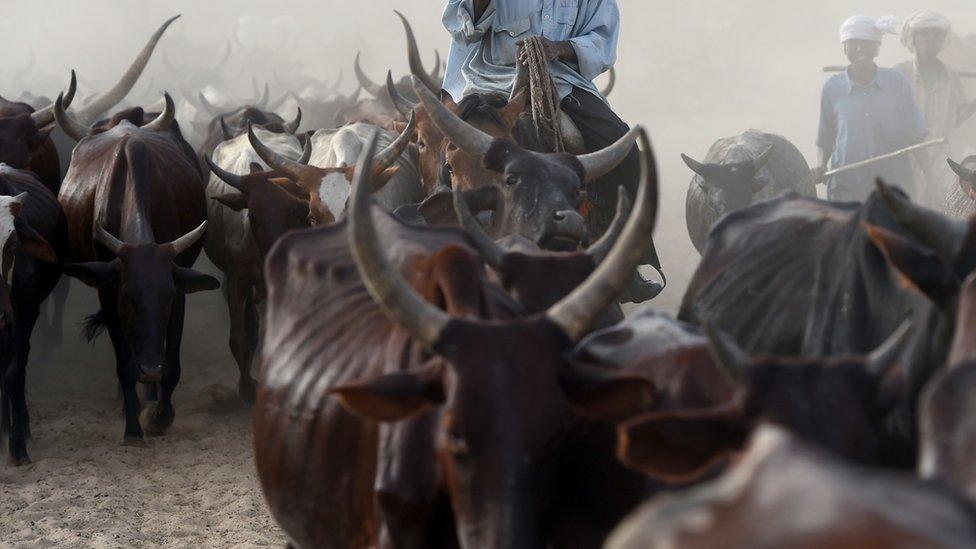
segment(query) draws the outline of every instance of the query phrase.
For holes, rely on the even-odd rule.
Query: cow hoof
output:
[[[256,400],[256,388],[257,382],[251,378],[248,382],[240,382],[238,388],[240,397],[247,405],[253,405]]]
[[[148,446],[144,439],[141,437],[129,436],[125,436],[121,446],[141,448],[147,448]]]
[[[155,437],[164,435],[167,429],[173,424],[175,417],[175,412],[172,406],[162,406],[155,404],[142,410],[140,419],[145,435],[151,437]]]
[[[8,464],[14,467],[17,467],[31,464],[32,462],[28,455],[20,457],[8,456]]]

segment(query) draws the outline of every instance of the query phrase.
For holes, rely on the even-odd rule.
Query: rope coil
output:
[[[549,69],[549,62],[545,49],[543,38],[539,36],[533,36],[525,39],[522,46],[526,52],[530,91],[532,114],[533,121],[540,137],[552,147],[553,152],[565,152],[560,123],[561,112],[557,90]]]

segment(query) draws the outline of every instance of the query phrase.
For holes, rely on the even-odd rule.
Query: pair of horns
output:
[[[273,150],[262,142],[254,133],[252,128],[249,124],[248,137],[250,142],[255,151],[264,162],[290,179],[297,180],[308,170],[317,168],[307,166],[307,159],[304,153],[305,162],[291,160]],[[397,138],[371,160],[380,172],[384,171],[395,163],[400,157],[409,144],[416,126],[416,117],[411,114],[407,125]],[[310,156],[311,140],[307,139],[306,147]]]
[[[428,73],[424,67],[415,35],[409,22],[401,12],[394,10],[394,12],[400,19],[404,28],[406,36],[409,67],[412,75],[420,79],[428,89],[435,93],[440,92],[442,85],[440,73],[441,60],[439,52],[435,50],[435,58],[434,71]],[[363,71],[360,64],[360,52],[357,52],[354,64],[354,69],[357,79],[362,87],[373,96],[382,99],[383,87],[372,81]]]
[[[428,88],[414,76],[413,87],[434,124],[453,144],[466,153],[477,158],[482,158],[490,149],[495,139],[488,134],[466,123],[438,100]],[[584,182],[590,182],[598,179],[610,172],[624,160],[631,150],[633,142],[641,130],[636,126],[616,142],[601,150],[592,153],[575,156],[584,168]]]
[[[377,136],[374,132],[359,160],[360,169],[355,176],[352,193],[352,206],[348,214],[350,247],[355,261],[367,289],[389,318],[398,323],[415,339],[429,348],[435,347],[451,317],[416,294],[387,258],[374,226],[369,199],[374,171],[372,167]],[[645,131],[638,130],[643,152],[641,156],[641,182],[636,201],[637,205],[607,256],[583,283],[545,313],[548,320],[558,326],[572,342],[580,340],[606,308],[618,295],[640,261],[651,239],[656,218],[658,197],[657,171],[652,150]]]
[[[58,96],[54,106],[54,116],[58,124],[68,136],[77,141],[81,140],[91,135],[92,129],[79,121],[65,111],[63,94]],[[152,121],[142,126],[143,129],[159,132],[169,130],[175,118],[175,105],[170,95],[164,91],[163,97],[165,104],[163,111]]]
[[[36,127],[39,128],[46,126],[55,120],[54,110],[56,105],[52,104],[45,108],[32,113],[31,117]],[[66,92],[62,93],[63,98],[64,108],[68,108],[75,96],[77,85],[77,80],[75,71],[71,69],[69,84]]]
[[[211,171],[215,175],[224,182],[239,191],[246,192],[245,185],[245,176],[232,173],[225,170],[215,163],[210,155],[204,155],[204,159]],[[307,164],[310,158],[312,150],[311,141],[309,138],[305,143],[301,157],[297,161],[298,164],[303,166]],[[249,139],[257,140],[253,135],[253,131],[249,127]],[[263,143],[261,146],[267,148]]]
[[[163,246],[170,246],[175,256],[179,255],[197,243],[205,233],[207,225],[207,221],[203,221],[196,229]],[[120,253],[124,245],[123,241],[110,234],[103,226],[99,224],[96,230],[95,239],[116,255]]]
[[[297,132],[302,120],[303,113],[301,107],[298,105],[296,116],[290,121],[284,123],[282,127],[285,132],[293,135]],[[224,116],[219,116],[219,122],[224,140],[229,140],[233,139],[238,135],[227,124]]]
[[[773,149],[773,145],[769,145],[766,149],[755,158],[732,164],[707,164],[699,162],[684,154],[681,154],[682,161],[695,173],[705,179],[712,177],[717,173],[716,170],[729,169],[735,167],[751,169],[754,173],[758,173],[766,164],[769,160]]]

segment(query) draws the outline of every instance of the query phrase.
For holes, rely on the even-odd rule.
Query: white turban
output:
[[[914,32],[921,29],[937,29],[947,33],[951,30],[951,22],[944,16],[938,13],[927,11],[917,11],[906,18],[901,27],[900,39],[901,43],[911,51],[914,51]]]
[[[860,15],[849,17],[841,26],[840,31],[840,40],[842,43],[850,40],[867,40],[881,43],[884,33],[890,33],[894,34],[895,20],[894,16],[887,16],[877,20],[868,16]]]

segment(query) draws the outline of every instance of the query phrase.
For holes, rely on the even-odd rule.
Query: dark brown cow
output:
[[[741,448],[751,430],[761,422],[772,422],[845,457],[864,463],[884,462],[884,419],[900,397],[896,389],[884,383],[886,374],[898,361],[909,335],[909,324],[905,324],[883,345],[866,357],[796,358],[749,357],[726,333],[706,327],[715,361],[738,386],[730,402],[707,409],[676,410],[662,413],[654,412],[626,423],[620,427],[620,454],[623,461],[660,480],[681,482],[693,480],[726,455]]]
[[[40,305],[53,290],[61,276],[61,260],[67,251],[67,233],[65,219],[56,198],[32,172],[0,164],[0,255],[2,267],[0,271],[0,432],[8,436],[9,461],[14,465],[30,463],[25,441],[29,433],[29,422],[25,391],[26,369],[29,356],[31,335],[39,314]]]
[[[740,460],[720,478],[688,490],[656,497],[622,522],[607,542],[606,549],[793,548],[831,548],[840,547],[916,549],[976,546],[976,507],[958,492],[941,484],[920,481],[907,475],[853,465],[775,426],[764,425],[753,436]]]
[[[282,239],[268,259],[269,306],[262,377],[255,414],[256,457],[262,483],[273,513],[298,547],[357,547],[381,542],[428,547],[456,544],[481,547],[541,547],[550,542],[585,547],[598,546],[612,523],[644,492],[641,482],[614,464],[606,423],[579,420],[572,410],[596,417],[626,415],[645,408],[652,394],[650,382],[615,370],[563,363],[563,353],[590,328],[624,283],[653,227],[656,191],[652,158],[644,137],[646,178],[636,208],[616,245],[591,278],[542,314],[511,321],[514,310],[483,280],[476,257],[459,241],[456,229],[408,227],[375,210],[366,214],[371,158],[362,159],[348,221]],[[325,391],[339,395],[342,403],[367,417],[402,423],[381,427],[345,412]],[[414,451],[383,457],[412,428]],[[428,530],[402,532],[393,517],[418,519]],[[397,255],[394,268],[380,249],[377,238]],[[373,306],[364,289],[370,290],[381,307]],[[382,312],[393,321],[377,325]],[[405,269],[410,285],[397,273]]]
[[[70,243],[66,273],[97,289],[101,310],[88,319],[88,335],[93,338],[103,326],[108,329],[116,355],[117,373],[124,397],[126,444],[144,444],[135,384],[139,382],[161,388],[158,402],[146,411],[146,435],[160,435],[171,425],[175,414],[171,399],[180,376],[180,350],[186,293],[219,288],[219,282],[190,268],[202,249],[206,217],[204,189],[197,166],[186,157],[184,144],[177,142],[170,128],[174,116],[172,100],[166,94],[166,109],[157,119],[140,128],[124,119],[113,128],[90,133],[79,142],[59,197],[67,218]],[[56,117],[70,136],[87,130],[64,113],[56,101]]]

